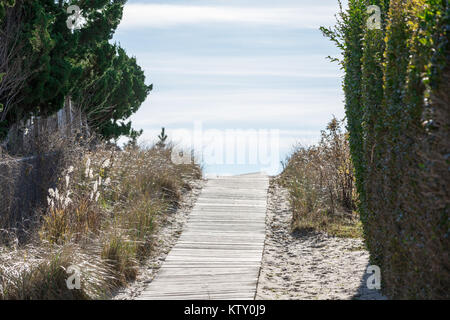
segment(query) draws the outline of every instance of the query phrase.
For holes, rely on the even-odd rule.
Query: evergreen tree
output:
[[[71,93],[76,104],[86,113],[90,126],[107,139],[116,139],[122,135],[131,137],[140,134],[131,128],[131,123],[126,121],[132,114],[136,112],[151,90],[153,85],[146,86],[144,71],[138,66],[135,58],[130,58],[120,46],[103,41],[87,52],[85,59],[81,60],[78,64],[83,70],[82,74]]]
[[[124,0],[70,1],[32,0],[17,0],[13,7],[7,7],[3,20],[0,20],[0,52],[14,50],[3,55],[9,60],[0,56],[0,74],[5,74],[0,85],[0,128],[6,129],[18,120],[25,120],[32,115],[49,116],[62,108],[65,98],[69,95],[76,97],[79,102],[87,102],[79,105],[88,115],[88,121],[92,127],[106,138],[116,138],[121,135],[139,135],[131,127],[131,123],[124,121],[135,112],[151,90],[151,86],[146,86],[143,72],[136,62],[135,58],[131,58],[119,47],[108,43],[121,20]],[[69,16],[66,9],[70,5],[78,5],[82,10],[82,14],[86,21],[81,30],[72,31],[67,27],[66,22]],[[5,30],[9,27],[8,32],[18,34],[17,46],[12,47],[7,44]],[[5,69],[6,64],[17,66],[17,73]],[[89,96],[85,100],[80,97],[85,93]],[[11,1],[1,1],[3,9],[5,4]],[[100,87],[100,91],[92,92]],[[18,23],[12,25],[17,19]]]
[[[163,126],[161,132],[158,136],[159,140],[156,145],[161,148],[164,148],[166,144],[165,143],[168,137],[165,133],[165,129]]]

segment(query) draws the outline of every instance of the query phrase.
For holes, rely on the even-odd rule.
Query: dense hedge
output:
[[[450,279],[449,238],[449,177],[450,139],[449,135],[450,111],[449,91],[450,75],[449,65],[450,57],[449,33],[450,29],[450,7],[447,0],[350,0],[348,10],[340,12],[337,26],[333,29],[321,29],[342,49],[343,57],[341,63],[345,72],[343,84],[352,158],[359,195],[359,206],[367,244],[371,254],[372,263],[380,266],[382,273],[382,284],[384,292],[392,298],[449,298]],[[378,5],[382,12],[382,29],[367,30],[366,23],[368,5]]]

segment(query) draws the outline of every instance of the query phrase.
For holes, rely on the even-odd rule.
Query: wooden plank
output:
[[[178,241],[166,258],[155,279],[147,287],[138,299],[254,299],[264,243],[265,235],[265,222],[267,190],[269,181],[266,175],[260,173],[226,177],[219,177],[209,180],[202,191],[185,227]]]

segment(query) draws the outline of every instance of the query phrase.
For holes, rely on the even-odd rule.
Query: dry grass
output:
[[[362,238],[363,234],[362,224],[357,214],[347,215],[333,216],[319,212],[317,213],[311,213],[304,215],[297,215],[295,219],[293,219],[292,224],[293,230],[306,231],[317,231],[324,232],[330,235],[345,238]]]
[[[106,143],[74,140],[59,151],[64,155],[56,184],[48,190],[47,207],[38,224],[30,231],[26,244],[19,244],[13,232],[0,246],[0,299],[87,299],[108,297],[113,290],[136,277],[139,264],[151,253],[153,235],[158,229],[158,225],[165,220],[166,215],[174,212],[182,198],[182,194],[188,190],[192,181],[201,178],[202,174],[200,167],[194,163],[181,165],[174,165],[170,159],[172,146],[156,147],[128,147],[122,151]],[[69,265],[77,265],[81,271],[82,288],[78,290],[67,290],[66,280],[69,276],[66,270]]]
[[[93,246],[89,248],[82,248],[75,244],[67,244],[63,246],[50,245],[45,243],[35,243],[19,248],[0,247],[0,254],[1,262],[0,267],[0,299],[27,299],[31,300],[42,299],[89,299],[93,297],[106,297],[112,288],[114,280],[110,269],[97,253],[98,249]],[[70,265],[76,265],[80,267],[82,283],[81,290],[69,290],[66,283],[69,275],[66,271]]]
[[[298,146],[284,164],[284,169],[278,180],[279,183],[288,188],[290,195],[290,204],[293,212],[292,229],[322,231],[340,237],[362,237],[362,227],[355,209],[355,193],[353,171],[351,163],[348,143],[346,134],[342,132],[342,123],[333,117],[326,131],[322,131],[322,138],[319,144],[307,148]]]
[[[4,153],[0,146],[0,195],[1,193],[0,202],[0,229],[7,227],[13,227],[8,224],[13,220],[11,216],[14,196],[14,179],[12,178],[18,170],[19,164],[11,157],[5,152]],[[1,240],[1,233],[0,238]]]

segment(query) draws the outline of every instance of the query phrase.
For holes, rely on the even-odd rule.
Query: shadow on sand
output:
[[[371,274],[367,273],[367,269],[370,265],[370,263],[367,264],[367,265],[356,294],[352,297],[352,299],[357,300],[387,300],[387,296],[386,298],[381,292],[381,290],[373,289],[369,289],[367,285],[367,281]],[[381,285],[382,283],[382,278],[381,280]]]

